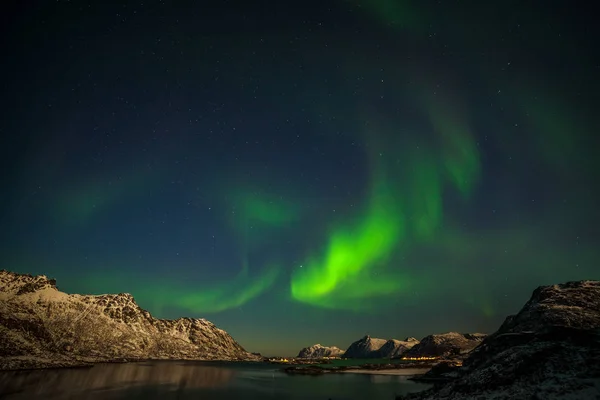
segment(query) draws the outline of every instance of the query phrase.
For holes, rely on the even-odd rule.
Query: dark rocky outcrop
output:
[[[149,312],[140,308],[130,294],[102,295],[97,296],[69,294],[58,291],[55,281],[42,276],[23,275],[1,270],[0,276],[0,369],[13,369],[81,365],[92,362],[131,359],[189,359],[212,360],[257,360],[261,358],[247,352],[227,333],[205,319],[181,318],[174,320],[155,319]]]
[[[335,357],[339,357],[344,354],[344,350],[340,349],[335,346],[327,347],[319,344],[315,344],[315,345],[308,347],[303,348],[298,354],[297,358],[314,358]]]
[[[518,314],[507,318],[498,331],[488,337],[470,354],[461,367],[444,366],[430,372],[429,378],[440,378],[449,382],[439,384],[427,391],[402,397],[404,399],[424,400],[435,399],[542,399],[546,400],[561,399],[600,399],[600,281],[580,281],[556,285],[539,287]]]
[[[402,357],[441,357],[456,356],[470,352],[481,343],[486,336],[485,334],[475,333],[466,334],[454,332],[449,332],[442,334],[436,334],[427,336],[409,350],[404,353]]]

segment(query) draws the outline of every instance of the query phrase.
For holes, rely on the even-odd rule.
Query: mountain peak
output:
[[[312,358],[335,357],[340,357],[344,352],[344,351],[335,346],[326,347],[319,344],[315,344],[315,345],[303,348],[298,354],[297,358]]]
[[[181,318],[174,320],[157,319],[137,305],[133,296],[128,293],[92,295],[67,294],[59,291],[54,280],[41,275],[34,276],[0,270],[0,319],[9,339],[0,348],[0,369],[34,368],[57,365],[58,360],[64,365],[78,364],[78,359],[85,358],[94,361],[107,361],[115,359],[149,359],[254,360],[258,359],[244,350],[230,335],[205,319]],[[34,358],[31,354],[38,354],[40,358]]]
[[[8,271],[3,269],[4,270],[0,270],[0,287],[2,288],[2,292],[6,295],[18,295],[18,296],[36,292],[45,289],[52,289],[57,290],[56,281],[55,279],[50,279],[44,275],[38,275],[36,276],[28,274],[20,274]]]
[[[447,332],[445,333],[428,335],[406,352],[405,357],[441,357],[468,353],[480,344],[486,336],[485,334],[466,334],[455,332]]]
[[[385,339],[373,338],[367,335],[355,342],[350,345],[344,354],[344,358],[376,358],[376,352],[388,341]]]

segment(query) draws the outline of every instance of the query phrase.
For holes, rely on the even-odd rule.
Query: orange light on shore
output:
[[[434,360],[438,358],[439,357],[402,357],[402,360],[415,361],[430,360]]]

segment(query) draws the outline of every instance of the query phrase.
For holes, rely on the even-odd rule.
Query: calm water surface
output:
[[[256,399],[299,400],[309,399],[356,400],[393,400],[395,395],[425,389],[429,386],[412,382],[401,376],[348,374],[336,374],[320,376],[290,376],[280,372],[278,365],[259,363],[211,363],[163,361],[159,362],[122,364],[105,364],[83,369],[62,369],[35,371],[7,372],[0,373],[0,399],[140,399],[211,399],[228,400],[239,399],[252,400]]]

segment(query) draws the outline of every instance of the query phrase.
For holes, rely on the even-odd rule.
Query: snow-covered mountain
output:
[[[420,343],[418,339],[411,337],[409,337],[404,340],[391,339],[385,342],[383,346],[378,349],[375,355],[376,358],[391,358],[398,357],[406,353],[407,351]]]
[[[409,350],[404,353],[402,357],[440,357],[453,356],[467,353],[479,345],[487,335],[479,333],[466,333],[448,332],[441,334],[435,334],[427,336]]]
[[[466,334],[451,332],[432,335],[427,336],[420,341],[412,337],[407,338],[403,340],[389,339],[391,340],[373,338],[368,335],[351,344],[343,357],[348,358],[383,358],[406,357],[439,357],[459,355],[470,351],[480,344],[486,335],[478,333]]]
[[[367,335],[362,338],[352,343],[343,355],[344,358],[390,358],[399,356],[420,342],[417,339],[410,337],[402,341],[394,339],[387,340],[385,339],[373,338]]]
[[[0,361],[0,369],[12,369],[75,365],[83,363],[121,359],[189,359],[212,360],[256,360],[260,358],[247,352],[226,332],[205,319],[183,318],[168,320],[154,318],[149,312],[140,308],[130,294],[84,295],[62,293],[57,289],[55,280],[42,276],[26,275],[0,270]]]
[[[378,350],[388,341],[385,339],[373,338],[367,335],[359,340],[354,342],[350,345],[342,357],[346,358],[378,358]]]
[[[600,399],[600,281],[579,281],[537,288],[517,315],[509,316],[496,332],[489,336],[468,355],[461,368],[441,365],[428,373],[431,378],[448,380],[445,384],[440,384],[427,391],[408,395],[400,398],[413,400],[496,399],[543,399],[547,400],[570,399]]]
[[[340,357],[344,354],[344,350],[340,349],[335,346],[323,346],[320,344],[315,344],[315,345],[301,349],[297,357],[298,358],[312,358],[335,357]]]

